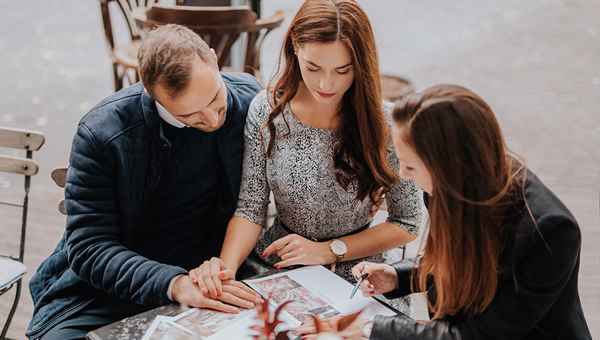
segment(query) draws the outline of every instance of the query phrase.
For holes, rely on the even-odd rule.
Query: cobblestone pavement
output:
[[[498,115],[511,148],[522,156],[547,185],[557,193],[578,219],[583,232],[580,275],[580,290],[586,316],[593,335],[600,336],[600,197],[600,23],[600,0],[457,1],[447,2],[434,1],[362,0],[376,32],[382,71],[410,77],[419,88],[442,82],[458,83],[471,88],[487,99]],[[51,251],[64,230],[64,218],[57,213],[56,206],[63,194],[50,182],[49,173],[54,167],[65,166],[76,121],[93,105],[112,91],[112,81],[97,1],[62,0],[58,1],[5,1],[0,2],[0,125],[38,129],[47,135],[47,143],[37,158],[41,165],[40,174],[34,179],[27,242],[26,263],[31,273]],[[19,212],[0,206],[0,253],[17,253]],[[26,289],[9,335],[21,339],[32,311],[30,296]],[[267,79],[273,69],[284,30],[280,29],[266,41],[263,53],[263,68]],[[13,177],[0,175],[0,200],[16,198],[23,185]],[[291,15],[299,4],[299,0],[264,0],[264,16],[281,8]],[[0,323],[4,321],[13,295],[9,293],[0,297]]]

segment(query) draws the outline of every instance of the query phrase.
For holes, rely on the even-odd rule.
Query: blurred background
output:
[[[417,90],[439,83],[456,83],[472,89],[488,101],[497,114],[511,149],[525,158],[528,166],[558,195],[579,221],[583,236],[579,286],[585,314],[593,336],[600,338],[600,0],[567,0],[441,1],[361,0],[361,4],[369,16],[375,31],[382,72],[410,79]],[[48,177],[53,168],[66,166],[71,142],[78,120],[97,102],[114,92],[112,68],[98,1],[62,0],[2,1],[0,8],[0,125],[38,130],[46,135],[46,144],[35,157],[40,162],[40,173],[33,178],[25,260],[28,270],[25,283],[43,259],[51,253],[63,232],[65,219],[56,208],[64,193]],[[275,68],[282,38],[292,16],[302,2],[298,0],[263,0],[260,9],[262,17],[268,17],[278,10],[284,10],[285,21],[268,35],[261,49],[260,70],[263,80],[268,81]],[[0,254],[18,254],[20,210],[0,205]],[[31,299],[26,286],[8,336],[22,339],[32,312]],[[0,200],[17,201],[23,189],[22,179],[0,173]],[[0,296],[0,323],[4,323],[14,295],[14,290]],[[123,22],[114,21],[115,33],[128,34]]]

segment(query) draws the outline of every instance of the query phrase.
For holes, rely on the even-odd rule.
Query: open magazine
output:
[[[356,294],[353,299],[349,299],[353,285],[321,266],[309,266],[262,277],[242,281],[272,303],[274,308],[284,302],[290,300],[295,301],[286,306],[280,318],[284,323],[279,326],[283,329],[292,329],[298,327],[308,315],[316,315],[322,318],[327,318],[341,314],[347,314],[363,309],[362,317],[372,319],[376,315],[396,315],[394,311],[377,300]],[[251,326],[257,323],[255,310],[244,311],[238,314],[230,314],[203,309],[190,309],[174,317],[159,316],[154,321],[144,336],[143,340],[184,339],[252,339]]]

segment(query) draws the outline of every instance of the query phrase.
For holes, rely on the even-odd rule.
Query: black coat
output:
[[[537,229],[523,203],[507,213],[509,222],[503,228],[507,233],[507,240],[501,259],[501,270],[498,289],[492,302],[483,313],[473,316],[459,315],[422,324],[402,315],[394,317],[376,317],[370,339],[383,340],[399,339],[416,340],[550,340],[590,340],[591,336],[583,313],[578,292],[578,280],[581,239],[580,230],[573,216],[554,194],[532,173],[528,171],[525,189],[525,198],[537,223]],[[390,296],[410,294],[410,276],[415,267],[410,261],[395,265],[399,280],[398,289]]]
[[[181,266],[163,264],[142,256],[134,251],[144,230],[143,221],[148,202],[155,193],[170,145],[162,133],[160,120],[154,101],[144,90],[142,84],[136,84],[105,99],[81,119],[73,141],[65,190],[65,204],[68,214],[65,234],[53,254],[42,263],[30,281],[30,289],[34,304],[34,313],[27,332],[28,337],[38,336],[91,303],[96,296],[106,296],[149,308],[170,302],[166,294],[169,283],[173,277],[186,272]],[[229,94],[226,122],[218,131],[217,144],[220,166],[223,171],[225,185],[218,209],[218,217],[228,220],[236,209],[241,177],[243,146],[243,131],[249,104],[261,87],[254,77],[246,74],[222,74]]]

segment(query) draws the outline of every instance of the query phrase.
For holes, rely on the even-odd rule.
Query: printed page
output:
[[[393,315],[397,314],[373,298],[366,298],[359,292],[350,300],[350,295],[354,286],[322,266],[308,266],[261,278],[245,280],[247,284],[266,298],[270,298],[274,303],[279,304],[288,300],[296,301],[285,310],[300,323],[309,313],[325,318],[341,314],[347,314],[364,308],[363,316],[371,320],[376,315]]]
[[[184,329],[194,334],[197,338],[209,340],[226,339],[230,340],[233,339],[252,340],[253,331],[249,328],[260,323],[257,318],[256,310],[246,310],[236,314],[223,313],[211,310],[194,308],[180,314],[172,318],[173,322]],[[284,315],[281,319],[285,322],[277,328],[283,330],[298,326],[295,320],[288,316]]]
[[[173,318],[161,315],[157,315],[150,326],[142,338],[142,340],[193,340],[204,339],[191,331],[174,323]]]
[[[243,281],[263,296],[270,299],[273,312],[277,306],[286,301],[293,299],[294,303],[287,305],[280,318],[284,323],[280,326],[280,330],[297,328],[309,314],[325,318],[357,311],[364,308],[363,317],[371,319],[376,315],[396,315],[393,311],[374,299],[365,297],[359,292],[350,300],[350,295],[354,286],[322,266],[309,266],[280,273],[261,278]],[[210,340],[223,339],[246,339],[251,340],[253,332],[250,327],[259,323],[255,310],[247,310],[237,314],[230,314],[204,309],[197,309],[193,308],[171,318],[164,317],[155,321],[147,333],[146,340],[166,339],[165,334],[181,333],[179,339],[183,339],[193,334],[190,338],[197,338]]]

